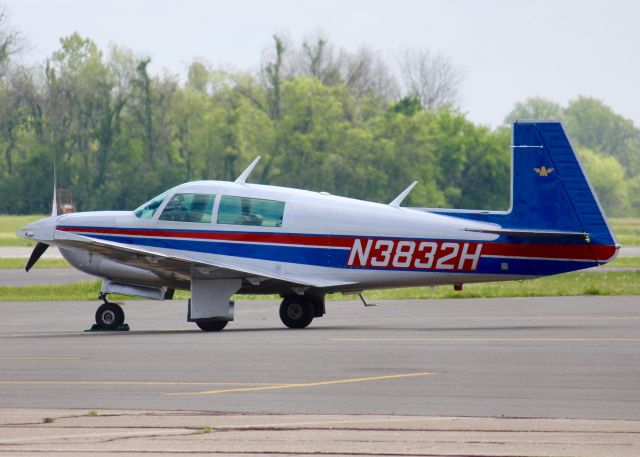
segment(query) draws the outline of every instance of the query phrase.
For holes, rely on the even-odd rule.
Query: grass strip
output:
[[[618,242],[625,246],[640,246],[640,218],[609,218],[609,222]]]
[[[604,268],[611,267],[638,268],[640,268],[640,257],[620,257],[609,263],[605,265],[604,264]]]
[[[4,286],[0,287],[0,301],[56,301],[79,300],[96,300],[100,289],[101,281],[91,281],[89,282],[78,282],[66,284],[44,284],[24,286]]]
[[[0,215],[0,232],[7,232],[14,233],[23,227],[31,223],[49,216],[47,215]]]
[[[452,286],[440,286],[433,288],[428,287],[401,289],[391,289],[367,292],[367,299],[373,301],[383,299],[414,299],[477,298],[522,297],[551,296],[611,295],[640,295],[640,271],[609,271],[596,272],[575,272],[524,281],[510,281],[472,284],[465,284],[463,290],[459,292],[454,291]]]
[[[510,281],[489,283],[465,284],[463,291],[455,292],[452,286],[421,287],[367,291],[367,299],[372,301],[384,299],[426,299],[471,298],[524,297],[549,296],[612,295],[640,295],[640,271],[600,271],[598,272],[576,272],[525,281]],[[96,300],[101,286],[99,281],[65,284],[21,286],[0,286],[0,301],[55,301],[78,300]],[[235,300],[252,299],[277,299],[277,296],[237,295]],[[352,299],[356,297],[334,294],[328,298],[334,300]],[[175,299],[185,299],[189,297],[189,291],[178,291]],[[131,297],[113,297],[114,300],[131,300]]]
[[[35,242],[16,237],[15,233],[25,226],[47,216],[43,215],[13,216],[7,215],[2,215],[0,218],[0,247],[23,247],[34,246]]]
[[[17,237],[14,233],[10,233],[0,232],[0,247],[30,247],[35,246],[36,242],[29,240]]]

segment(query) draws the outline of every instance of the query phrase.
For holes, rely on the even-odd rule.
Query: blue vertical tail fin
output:
[[[513,174],[511,211],[500,222],[503,227],[533,230],[548,230],[584,233],[593,244],[615,245],[615,240],[600,204],[561,123],[554,122],[526,121],[514,123],[513,144]]]
[[[529,244],[533,243],[557,245],[572,244],[587,247],[597,263],[604,263],[614,258],[619,247],[609,226],[602,208],[561,123],[556,121],[519,121],[514,124],[511,199],[511,208],[508,212],[432,209],[428,210],[456,217],[498,224],[499,228],[483,230],[472,230],[502,235],[501,240]]]

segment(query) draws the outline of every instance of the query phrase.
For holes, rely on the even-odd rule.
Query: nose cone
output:
[[[16,233],[16,236],[26,239],[42,242],[53,241],[54,237],[54,233],[56,228],[58,217],[54,216],[39,220],[28,225]]]

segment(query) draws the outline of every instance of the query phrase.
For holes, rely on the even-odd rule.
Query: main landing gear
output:
[[[125,318],[125,314],[122,308],[117,304],[107,300],[106,294],[101,294],[100,298],[105,302],[98,307],[95,315],[96,325],[96,329],[101,330],[115,330],[124,324]]]
[[[324,295],[289,295],[283,297],[280,307],[279,315],[282,321],[287,327],[297,329],[306,328],[312,321],[316,317],[322,317],[325,313],[325,308]]]
[[[325,313],[325,305],[324,294],[307,294],[303,295],[294,294],[284,296],[280,306],[279,314],[282,321],[288,328],[299,329],[306,328],[317,317],[322,317]],[[124,324],[125,318],[125,314],[122,308],[119,304],[108,301],[106,293],[99,296],[105,302],[98,307],[95,316],[96,323],[91,330],[128,330],[128,326]],[[220,331],[226,327],[229,321],[223,321],[203,319],[194,321],[201,330],[208,332]]]

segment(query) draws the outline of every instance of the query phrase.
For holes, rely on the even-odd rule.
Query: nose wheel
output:
[[[97,328],[103,330],[115,330],[125,322],[125,315],[123,309],[118,304],[106,301],[98,308],[95,317]]]

